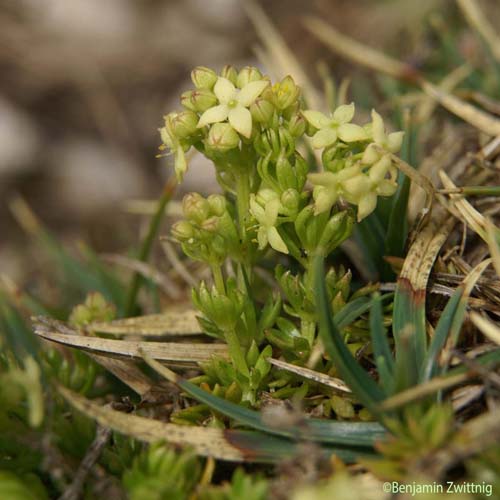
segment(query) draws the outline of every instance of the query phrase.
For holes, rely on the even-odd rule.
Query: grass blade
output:
[[[333,321],[332,314],[324,278],[324,263],[322,257],[318,256],[314,259],[313,269],[316,286],[317,303],[320,321],[320,334],[323,342],[335,365],[337,366],[342,377],[349,386],[357,398],[372,412],[376,413],[377,409],[377,403],[384,399],[384,393],[372,378],[367,374],[347,348],[344,342],[341,334],[338,328]]]
[[[166,207],[174,192],[175,185],[175,181],[171,180],[166,185],[163,193],[159,200],[156,212],[151,220],[147,235],[144,239],[138,255],[138,260],[142,262],[146,262],[150,254],[153,243],[158,232],[159,227],[164,215]],[[125,316],[131,316],[135,312],[136,306],[136,299],[139,291],[144,280],[141,274],[136,271],[133,276],[127,295],[125,309]]]
[[[384,429],[377,423],[329,421],[317,419],[306,419],[298,425],[287,426],[281,425],[273,426],[263,420],[261,413],[230,402],[206,391],[182,378],[144,353],[143,357],[147,364],[160,374],[178,386],[201,403],[206,404],[215,410],[233,419],[242,424],[264,432],[294,439],[303,439],[326,443],[356,447],[368,447],[373,445],[374,441],[383,437],[385,433]]]
[[[388,340],[386,328],[384,326],[381,301],[381,297],[377,295],[371,302],[370,325],[370,331],[375,360],[378,370],[381,383],[387,394],[391,394],[394,389],[394,361]]]

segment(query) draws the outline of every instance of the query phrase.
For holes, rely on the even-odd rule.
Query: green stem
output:
[[[238,371],[244,375],[248,377],[249,375],[249,370],[239,340],[235,331],[233,330],[228,330],[224,332],[225,339],[228,345],[229,351],[233,364]]]
[[[236,181],[236,197],[238,216],[238,221],[240,233],[240,237],[243,243],[246,241],[246,233],[245,222],[249,209],[250,181],[248,173],[244,167],[237,170]]]
[[[157,209],[150,223],[147,234],[142,243],[137,260],[143,262],[147,261],[151,252],[152,246],[158,232],[159,227],[165,213],[165,209],[173,194],[175,185],[173,181],[169,181],[166,185],[163,193],[159,200]],[[134,314],[136,309],[136,301],[138,293],[144,281],[144,279],[140,273],[135,272],[133,276],[128,290],[125,309],[125,317],[130,316]]]
[[[221,268],[221,266],[217,264],[211,264],[211,269],[214,281],[215,286],[218,292],[225,295],[225,287],[224,280]]]

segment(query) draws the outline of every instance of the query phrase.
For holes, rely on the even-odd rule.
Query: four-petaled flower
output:
[[[383,149],[389,153],[396,153],[400,150],[403,140],[404,132],[400,131],[387,134],[382,117],[373,109],[371,113],[372,118],[371,131],[373,142],[365,150],[362,160],[363,163],[369,165],[373,164],[380,160],[382,155],[378,152],[374,146],[375,145]]]
[[[220,104],[210,108],[202,114],[198,123],[198,128],[204,127],[208,124],[222,122],[227,119],[232,127],[239,133],[246,138],[250,138],[252,130],[252,117],[248,108],[257,98],[270,83],[266,80],[252,81],[243,86],[241,90],[236,88],[231,81],[223,77],[219,77],[216,82],[213,90]]]
[[[366,131],[360,126],[350,123],[354,115],[355,109],[354,103],[339,106],[334,112],[330,118],[318,111],[308,110],[302,112],[307,121],[318,130],[313,136],[312,141],[313,147],[320,149],[335,144],[338,138],[345,142],[354,142],[369,139]]]
[[[259,224],[257,239],[259,244],[259,248],[262,249],[268,244],[274,249],[279,252],[287,254],[289,253],[288,249],[277,229],[276,225],[281,204],[278,194],[270,189],[263,189],[256,195],[252,194],[250,198],[250,212]],[[263,207],[259,202],[257,196],[264,205]]]

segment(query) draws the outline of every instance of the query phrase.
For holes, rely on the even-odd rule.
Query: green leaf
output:
[[[377,404],[384,399],[385,395],[382,390],[360,365],[345,345],[341,334],[333,319],[325,282],[324,263],[322,257],[318,256],[314,260],[313,265],[316,287],[316,299],[319,312],[320,335],[327,351],[330,355],[333,362],[338,369],[342,377],[356,396],[373,414],[377,414]]]
[[[395,341],[396,371],[395,369],[396,391],[403,390],[418,383],[420,367],[423,365],[427,347],[425,319],[425,294],[423,290],[415,291],[408,280],[398,280],[394,301],[393,322],[393,334]]]
[[[463,321],[466,305],[466,301],[460,308],[460,304],[463,293],[463,288],[459,287],[452,295],[442,313],[438,323],[421,369],[420,381],[424,382],[431,379],[438,372],[438,357],[445,344],[454,322],[458,316],[461,319],[458,326],[459,330]]]
[[[391,394],[394,389],[394,361],[388,340],[386,328],[384,326],[384,320],[382,312],[381,297],[377,294],[371,302],[370,325],[370,331],[374,355],[381,383],[387,394]]]
[[[328,443],[358,447],[371,447],[375,441],[384,437],[385,431],[378,423],[362,422],[347,422],[331,421],[311,418],[297,424],[287,426],[281,424],[275,426],[266,422],[261,413],[230,402],[222,398],[218,397],[183,379],[167,368],[145,354],[144,359],[152,368],[182,389],[201,403],[205,403],[213,409],[235,420],[241,425],[245,425],[264,432],[294,439],[300,438],[320,442],[324,444]]]

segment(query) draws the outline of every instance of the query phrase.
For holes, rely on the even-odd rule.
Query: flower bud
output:
[[[296,112],[291,118],[288,125],[288,130],[293,137],[296,138],[301,136],[305,133],[306,127],[306,121],[302,115]]]
[[[196,111],[196,110],[193,103],[191,98],[194,91],[193,90],[189,90],[184,92],[183,92],[180,97],[180,101],[182,106],[187,109],[192,111]]]
[[[207,199],[212,213],[217,216],[222,216],[226,209],[226,200],[224,196],[220,194],[211,194]]]
[[[203,112],[217,104],[217,99],[213,92],[207,89],[199,89],[185,92],[181,95],[181,104],[188,109],[197,112]]]
[[[256,68],[251,66],[247,66],[241,70],[238,74],[237,79],[237,87],[242,88],[249,83],[255,81],[262,80],[262,75],[260,71]]]
[[[287,158],[283,152],[279,156],[276,162],[276,176],[279,184],[282,189],[285,190],[289,188],[297,188],[297,180],[293,169],[288,158]]]
[[[227,79],[233,83],[233,85],[237,85],[238,73],[234,67],[230,65],[225,65],[221,72],[221,76]]]
[[[173,141],[169,131],[167,127],[166,126],[159,129],[161,139],[162,143],[166,145],[168,148],[172,148],[173,144]]]
[[[210,149],[223,153],[233,149],[238,146],[240,139],[237,133],[229,123],[216,123],[211,126],[206,143]]]
[[[219,223],[219,218],[215,216],[213,216],[208,218],[202,222],[201,227],[202,229],[211,233],[216,233],[219,229],[220,224]]]
[[[191,74],[191,78],[193,82],[197,89],[207,89],[211,91],[217,80],[217,75],[214,71],[209,68],[202,66],[198,66],[192,70]]]
[[[172,225],[171,232],[172,236],[177,240],[181,242],[187,241],[194,236],[194,229],[192,225],[189,221],[184,220],[176,223]]]
[[[251,113],[252,117],[256,122],[264,124],[268,124],[273,116],[274,108],[271,102],[267,100],[262,98],[258,98],[252,104],[249,109]]]
[[[186,218],[194,221],[200,224],[209,217],[210,213],[210,208],[207,200],[203,198],[200,194],[193,192],[185,195],[182,201],[183,212]]]
[[[283,206],[290,215],[295,214],[298,209],[300,200],[300,196],[297,190],[290,188],[281,194],[281,202]]]
[[[194,111],[186,110],[181,112],[177,113],[173,116],[171,121],[173,130],[176,136],[181,139],[185,138],[192,134],[197,130],[198,117]]]
[[[275,85],[275,94],[276,104],[279,110],[283,110],[287,108],[296,102],[298,98],[300,93],[300,89],[295,83],[291,76],[286,76],[279,84]]]

